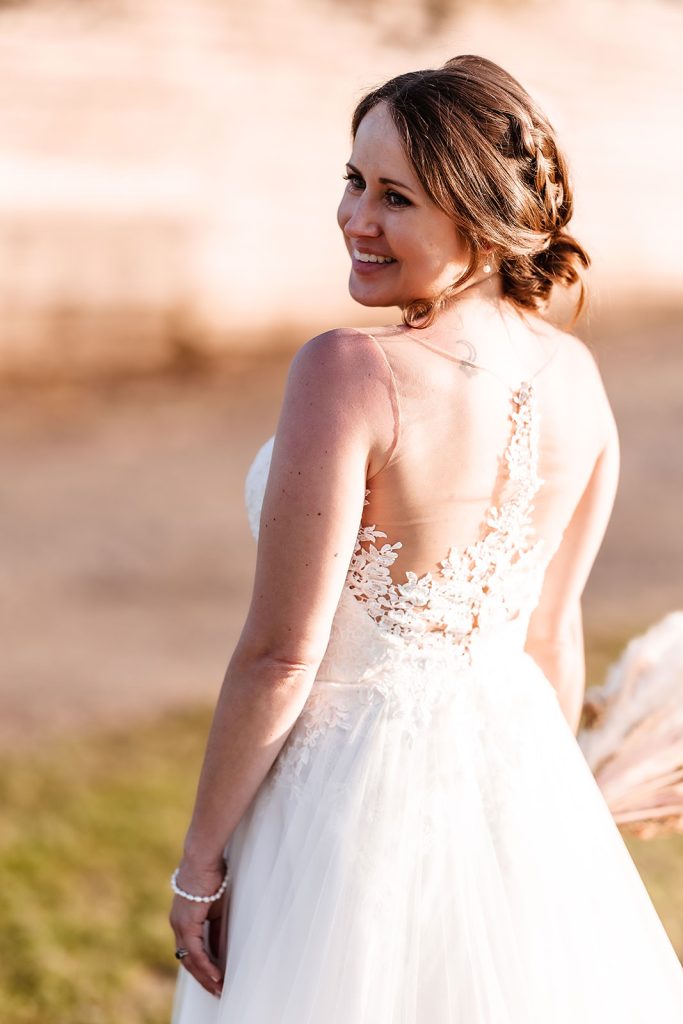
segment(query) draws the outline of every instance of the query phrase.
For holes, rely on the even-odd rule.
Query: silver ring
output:
[[[189,955],[189,950],[182,948],[177,948],[175,951],[175,955],[176,959],[181,960],[185,957]]]

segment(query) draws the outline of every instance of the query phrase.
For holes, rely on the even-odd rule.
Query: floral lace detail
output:
[[[396,728],[403,744],[412,745],[429,725],[441,701],[447,696],[453,701],[452,677],[440,674],[447,684],[439,685],[434,667],[430,666],[421,672],[411,673],[396,685],[398,677],[378,679],[345,687],[343,683],[338,691],[325,684],[319,686],[315,683],[295,724],[271,769],[267,778],[269,787],[285,785],[288,790],[303,795],[306,788],[306,778],[313,764],[312,757],[315,748],[323,741],[337,744],[339,732],[350,733],[368,714],[379,713]]]
[[[502,500],[488,508],[482,527],[483,536],[460,553],[451,547],[437,574],[406,572],[404,582],[394,584],[390,572],[402,542],[377,544],[388,536],[374,526],[360,526],[325,658],[301,713],[267,776],[267,786],[283,787],[305,799],[316,799],[317,785],[308,786],[309,773],[317,769],[326,777],[342,751],[350,756],[378,715],[406,751],[444,711],[462,700],[462,718],[467,721],[469,704],[482,690],[470,672],[476,650],[487,680],[504,680],[508,654],[517,650],[518,630],[507,630],[506,623],[536,606],[547,561],[544,540],[533,541],[533,498],[543,481],[538,475],[538,414],[532,385],[527,383],[512,391],[511,434],[502,458],[506,469]],[[261,448],[249,474],[246,491],[253,532],[258,534],[258,516],[272,448],[272,439]],[[358,605],[368,614],[369,629],[359,628]],[[504,688],[496,694],[497,705],[512,697]],[[494,657],[495,669],[490,673],[487,658]],[[425,841],[429,840],[429,819],[425,823]],[[465,675],[456,684],[455,675],[462,669]]]
[[[376,540],[388,536],[374,526],[361,526],[347,576],[347,588],[364,606],[382,633],[400,637],[418,647],[435,646],[445,641],[458,646],[468,656],[473,639],[482,628],[516,617],[540,582],[542,569],[540,554],[545,546],[542,538],[533,543],[532,499],[544,481],[538,476],[538,411],[533,384],[525,382],[512,393],[512,434],[504,453],[511,493],[497,506],[490,506],[485,518],[486,534],[459,553],[451,547],[446,558],[440,561],[438,575],[407,572],[405,583],[393,583],[390,570],[402,545],[400,541],[377,546]]]
[[[352,717],[349,709],[334,701],[321,691],[314,688],[311,692],[294,727],[271,769],[269,780],[272,784],[285,781],[289,788],[297,788],[299,776],[309,763],[311,752],[323,735],[334,729],[350,730],[352,723]]]

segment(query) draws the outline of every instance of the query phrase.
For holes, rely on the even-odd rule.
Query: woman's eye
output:
[[[384,195],[389,206],[397,208],[411,205],[410,201],[405,197],[398,193],[393,191],[389,191]]]
[[[401,208],[412,205],[408,199],[399,193],[392,190],[387,190],[384,194],[383,199],[389,207],[394,209]],[[348,173],[343,176],[344,180],[348,181],[350,188],[354,191],[363,191],[366,186],[363,178],[356,174]]]

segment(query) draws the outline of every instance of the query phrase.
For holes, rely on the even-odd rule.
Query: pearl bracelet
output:
[[[192,902],[203,903],[211,903],[216,901],[221,898],[227,887],[230,875],[229,867],[226,867],[226,873],[220,886],[214,894],[207,896],[199,896],[188,893],[179,887],[177,883],[177,879],[180,869],[178,866],[171,877],[171,887],[174,893],[183,898]]]

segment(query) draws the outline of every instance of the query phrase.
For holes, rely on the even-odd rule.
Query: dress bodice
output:
[[[469,666],[478,651],[482,657],[488,647],[500,655],[502,648],[522,650],[531,613],[537,605],[549,557],[544,539],[534,537],[531,514],[534,496],[544,481],[538,476],[538,445],[539,411],[533,384],[525,381],[511,392],[511,431],[503,456],[506,476],[502,499],[488,508],[479,539],[459,551],[452,547],[441,561],[437,572],[418,575],[408,570],[402,582],[391,579],[391,567],[401,546],[401,538],[390,538],[375,524],[360,524],[353,553],[334,620],[323,669],[343,678],[347,672],[354,678],[391,657],[405,658],[444,657]],[[245,491],[249,521],[254,537],[258,537],[260,515],[274,441],[272,437],[261,447],[247,475]]]

